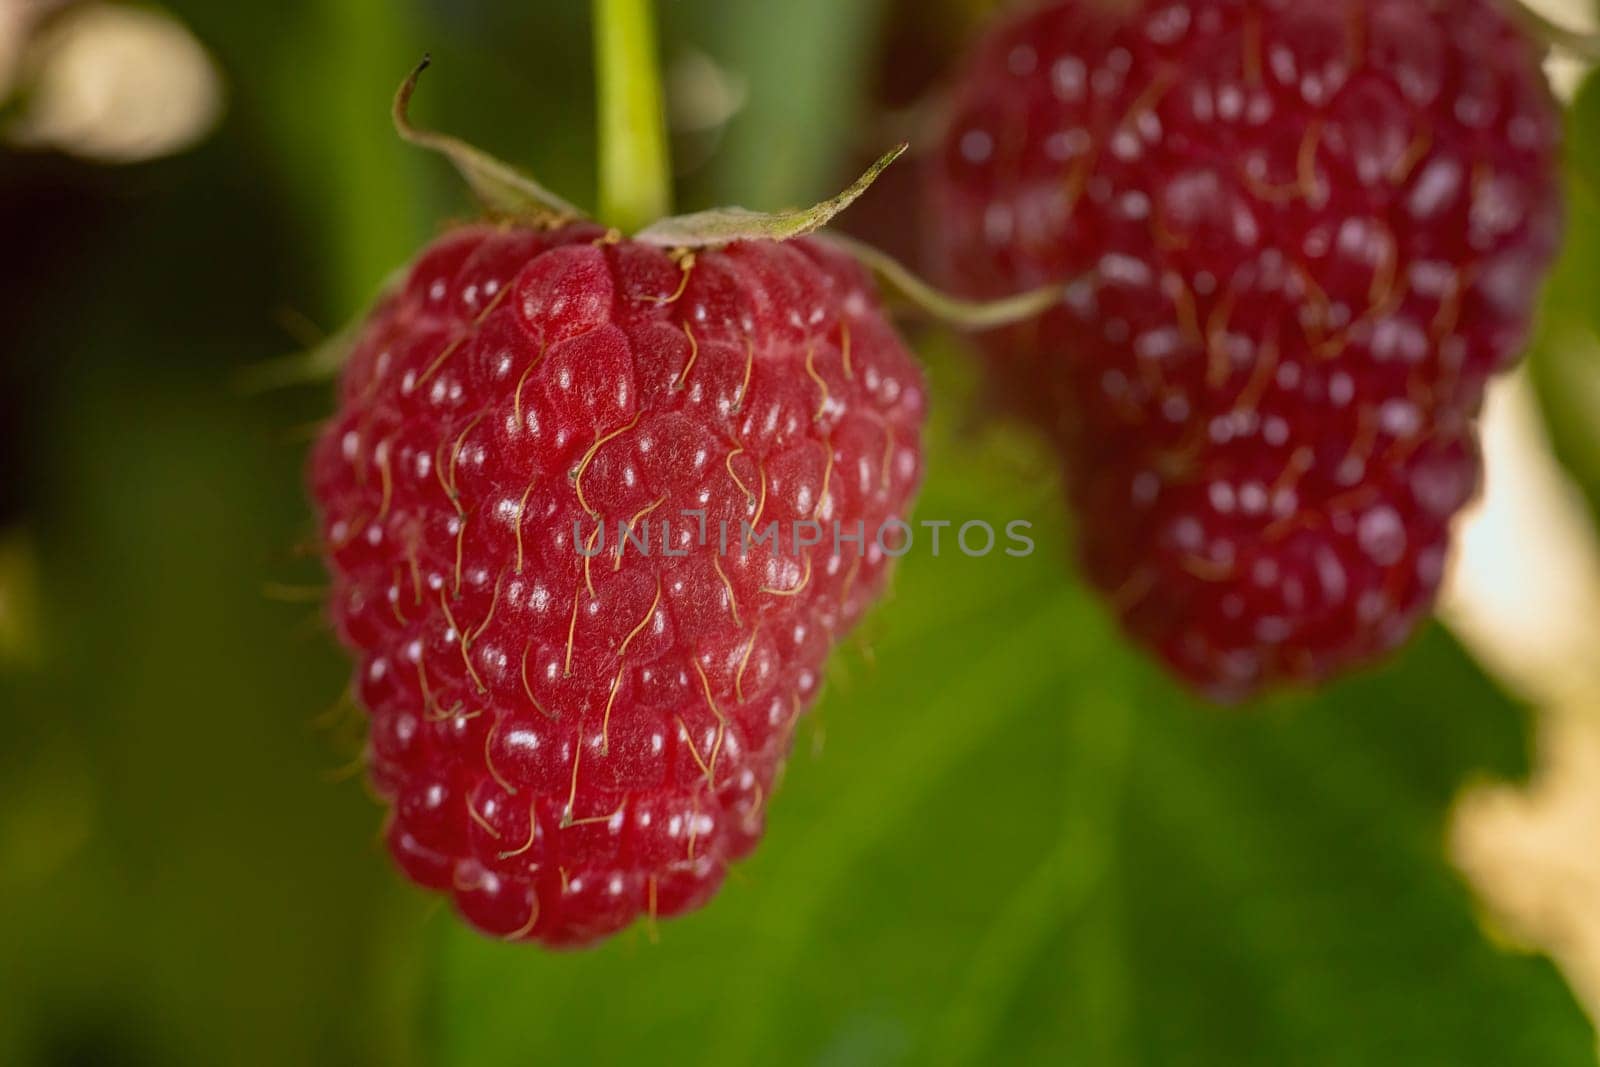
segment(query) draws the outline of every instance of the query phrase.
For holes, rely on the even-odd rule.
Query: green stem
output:
[[[596,62],[599,85],[600,143],[599,216],[603,222],[629,233],[671,213],[671,186],[652,0],[594,0]]]

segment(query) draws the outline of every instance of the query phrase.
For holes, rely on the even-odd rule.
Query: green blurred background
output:
[[[980,428],[971,370],[948,340],[921,336],[937,399],[924,513],[985,519],[1034,518],[1044,550],[1029,560],[908,559],[889,603],[837,659],[827,696],[803,733],[763,847],[704,913],[573,957],[482,941],[393,875],[376,839],[381,814],[359,783],[360,717],[339,700],[347,670],[320,626],[300,465],[309,430],[329,406],[326,388],[241,396],[235,376],[351,316],[390,271],[469,204],[447,168],[399,144],[388,127],[389,94],[424,49],[436,59],[416,113],[526,165],[560,193],[586,203],[595,178],[588,6],[575,0],[174,0],[164,9],[202,44],[220,78],[219,119],[191,149],[159,159],[110,164],[72,146],[0,149],[0,1063],[26,1064],[912,1063],[1557,1065],[1594,1063],[1595,1033],[1555,964],[1490,932],[1445,847],[1451,804],[1466,785],[1529,773],[1535,709],[1507,695],[1442,626],[1385,669],[1322,694],[1226,715],[1192,704],[1127,647],[1070,571],[1048,463],[1020,433]],[[983,5],[975,0],[664,0],[663,49],[673,73],[681,204],[773,207],[821,199],[888,138]],[[1573,233],[1534,359],[1548,427],[1572,481],[1600,500],[1600,434],[1575,395],[1600,395],[1594,283],[1600,276],[1600,93],[1591,83],[1573,113]],[[860,225],[894,241],[906,189],[892,186],[860,205]],[[22,39],[28,0],[0,0],[0,58]],[[25,62],[1,121],[36,104]]]

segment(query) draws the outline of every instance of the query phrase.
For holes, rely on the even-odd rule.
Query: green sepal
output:
[[[1071,282],[1040,288],[995,301],[979,302],[964,300],[937,289],[886,253],[854,238],[830,233],[818,238],[854,258],[871,272],[885,291],[905,301],[939,322],[964,330],[978,332],[1017,324],[1037,317],[1063,301]]]
[[[395,96],[392,115],[396,131],[406,142],[442,154],[455,166],[484,208],[491,213],[553,227],[586,217],[582,211],[552,193],[522,171],[452,136],[415,127],[408,118],[409,104],[420,76],[432,63],[427,55],[402,84]]]
[[[634,236],[634,240],[647,244],[676,249],[696,249],[722,246],[742,241],[784,241],[806,236],[824,227],[861,197],[884,171],[907,151],[909,145],[901,144],[883,156],[844,192],[809,209],[767,214],[739,208],[723,208],[663,219],[645,228]]]
[[[235,387],[241,392],[253,395],[299,386],[318,384],[334,379],[341,372],[373,311],[398,290],[411,270],[410,262],[389,273],[374,298],[365,305],[358,314],[333,334],[299,352],[255,363],[244,368],[235,378]]]

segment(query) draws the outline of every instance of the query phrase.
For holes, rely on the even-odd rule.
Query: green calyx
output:
[[[901,144],[879,159],[851,186],[835,197],[807,209],[773,213],[759,213],[736,207],[722,208],[659,220],[638,232],[634,238],[640,242],[665,247],[695,249],[753,240],[785,241],[808,235],[824,227],[862,196],[885,170],[908,150],[909,145]]]
[[[744,241],[787,241],[818,233],[865,194],[885,170],[909,150],[905,143],[892,148],[842,193],[809,208],[767,213],[732,207],[661,218],[670,198],[658,83],[654,75],[654,31],[648,20],[649,0],[596,0],[597,56],[602,73],[602,221],[642,243],[681,252],[717,248]],[[455,137],[413,125],[408,111],[420,77],[432,62],[426,55],[396,91],[391,112],[395,128],[404,141],[444,156],[460,174],[484,209],[492,215],[544,229],[590,219],[583,211],[553,193],[525,172]],[[987,330],[1033,318],[1064,298],[1064,287],[1053,287],[990,303],[973,303],[942,293],[882,251],[842,235],[828,234],[821,238],[857,260],[873,274],[886,292],[938,321],[963,330]],[[364,314],[310,350],[250,367],[239,379],[239,388],[252,393],[327,380],[339,373],[366,319]],[[385,280],[379,297],[401,283],[406,267]],[[649,77],[637,76],[648,56]]]
[[[409,105],[420,76],[431,64],[431,58],[425,55],[421,62],[404,81],[395,96],[392,111],[393,122],[400,137],[409,143],[441,154],[455,166],[484,208],[492,213],[553,225],[583,218],[583,213],[551,192],[520,170],[452,136],[417,128],[409,120]]]
[[[993,301],[978,302],[961,299],[937,289],[890,255],[855,238],[831,233],[818,236],[819,240],[848,254],[873,274],[881,288],[935,320],[960,330],[980,332],[1017,324],[1035,318],[1064,301],[1072,282],[1044,287]]]

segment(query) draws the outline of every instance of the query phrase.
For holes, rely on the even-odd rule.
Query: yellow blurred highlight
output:
[[[1600,1021],[1600,545],[1583,500],[1553,456],[1531,386],[1524,373],[1492,388],[1482,428],[1489,479],[1484,497],[1465,518],[1441,610],[1448,624],[1508,689],[1537,709],[1538,767],[1526,788],[1497,782],[1470,788],[1458,800],[1450,832],[1451,857],[1479,893],[1495,932],[1546,952],[1556,961],[1592,1018]]]
[[[31,665],[38,661],[40,650],[38,632],[36,563],[31,543],[21,530],[0,531],[0,670]]]
[[[55,149],[98,162],[129,163],[172,154],[191,146],[209,132],[222,113],[222,79],[205,49],[185,27],[170,16],[148,8],[105,4],[73,6],[42,25],[23,51],[16,71],[24,105],[20,114],[6,130],[6,138],[22,146]]]
[[[1523,699],[1544,708],[1600,709],[1600,545],[1582,497],[1553,457],[1530,382],[1521,374],[1492,387],[1482,429],[1488,476],[1485,495],[1464,517],[1442,605],[1446,619],[1483,662]],[[1596,345],[1596,366],[1600,366],[1600,345]]]
[[[1487,785],[1468,790],[1458,801],[1451,826],[1450,851],[1456,866],[1468,877],[1490,914],[1495,931],[1518,944],[1537,947],[1557,961],[1576,997],[1593,1019],[1600,1020],[1600,722],[1595,715],[1568,711],[1547,711],[1540,715],[1538,746],[1539,769],[1529,786]]]
[[[719,64],[707,52],[690,50],[677,55],[667,73],[667,94],[670,121],[674,134],[693,134],[719,131],[742,110],[748,97],[748,81],[735,72]]]
[[[67,864],[86,846],[94,831],[97,810],[90,768],[79,752],[58,744],[32,754],[26,765],[0,784],[0,889],[24,889],[44,883]]]
[[[30,6],[26,0],[0,0],[0,102],[8,97],[16,75],[16,71],[32,16]]]
[[[1600,7],[1594,6],[1586,0],[1509,0],[1521,3],[1536,14],[1565,29],[1586,34],[1600,33]],[[1544,61],[1545,70],[1556,96],[1564,102],[1569,102],[1575,95],[1591,64],[1580,57],[1560,48],[1552,48]]]

